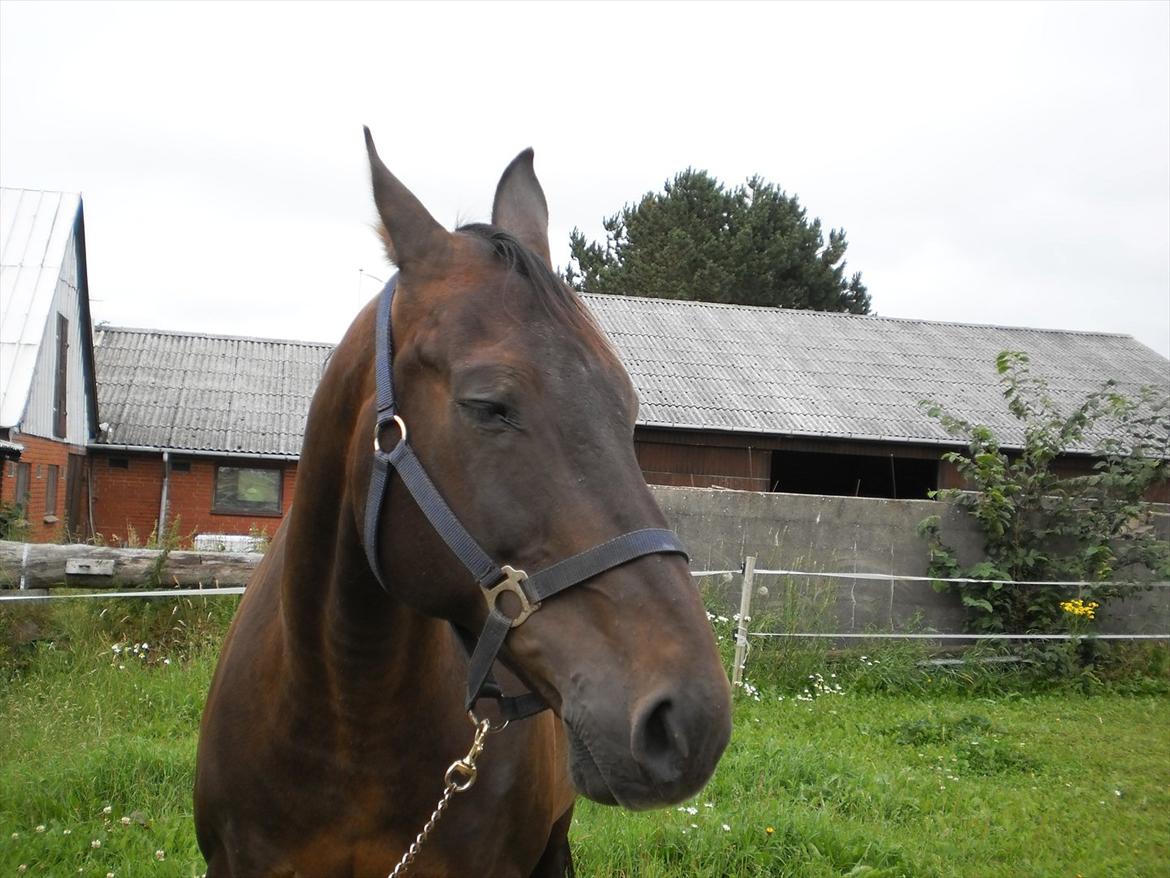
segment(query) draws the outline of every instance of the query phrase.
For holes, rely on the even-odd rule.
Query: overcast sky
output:
[[[498,174],[518,151],[531,144],[550,205],[553,261],[565,264],[572,226],[600,238],[601,220],[689,165],[733,185],[755,172],[798,196],[811,215],[848,232],[848,271],[861,271],[877,313],[889,316],[1125,333],[1170,356],[1170,3],[1058,4],[474,3],[63,4],[0,1],[0,184],[83,192],[94,318],[120,325],[335,341],[364,302],[388,271],[370,227],[374,217],[360,126],[370,125],[386,162],[444,224],[487,219]]]

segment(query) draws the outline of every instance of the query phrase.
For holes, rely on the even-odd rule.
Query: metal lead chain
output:
[[[479,720],[470,710],[468,714],[476,729],[474,739],[466,756],[452,763],[445,772],[443,793],[432,814],[392,872],[387,878],[399,878],[406,873],[416,856],[446,810],[454,794],[464,792],[473,786],[477,777],[477,768],[476,761],[483,751],[486,737],[490,734],[500,731],[507,725],[507,721],[494,727],[489,719]]]

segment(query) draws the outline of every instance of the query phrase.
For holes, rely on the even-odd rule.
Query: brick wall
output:
[[[163,479],[163,463],[160,455],[94,451],[92,455],[95,529],[109,544],[129,543],[131,530],[136,534],[139,542],[144,542],[155,528],[159,514]],[[178,531],[184,539],[200,533],[248,534],[254,531],[265,531],[271,536],[290,507],[295,489],[296,463],[289,461],[269,463],[257,461],[255,465],[281,469],[282,513],[271,515],[220,514],[212,511],[216,468],[220,464],[247,466],[252,464],[238,459],[221,461],[209,458],[185,458],[177,454],[172,459],[168,497],[168,522],[178,520]],[[186,472],[173,464],[189,466]],[[112,465],[124,461],[125,467]]]
[[[28,501],[25,512],[29,527],[28,540],[32,542],[59,542],[64,535],[67,499],[66,482],[68,458],[71,448],[68,444],[13,432],[11,440],[25,447],[18,461],[6,461],[3,465],[2,481],[0,485],[0,500],[6,503],[15,502],[18,464],[28,464]],[[55,502],[47,503],[50,493],[50,466],[57,466]],[[85,498],[83,485],[79,518],[84,518]],[[76,453],[85,449],[73,449]]]

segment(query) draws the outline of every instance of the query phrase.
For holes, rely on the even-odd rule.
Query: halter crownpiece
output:
[[[389,591],[379,560],[378,532],[389,481],[391,466],[436,531],[481,587],[488,607],[488,618],[471,652],[466,706],[470,709],[481,696],[497,700],[503,717],[517,720],[548,708],[535,693],[506,698],[491,676],[491,669],[509,631],[523,623],[545,600],[573,586],[631,560],[657,553],[688,555],[677,536],[669,529],[649,528],[623,534],[531,574],[508,565],[497,565],[463,526],[431,480],[409,444],[407,424],[397,411],[393,384],[392,303],[397,284],[397,274],[391,278],[379,296],[376,331],[376,393],[377,411],[373,442],[373,466],[368,490],[363,542],[369,565],[382,587]],[[389,452],[383,449],[380,436],[392,423],[398,428],[399,440]],[[519,609],[511,616],[500,606],[504,595],[511,595]]]

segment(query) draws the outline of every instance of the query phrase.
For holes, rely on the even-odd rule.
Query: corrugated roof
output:
[[[1047,381],[1052,400],[1069,410],[1109,377],[1130,393],[1143,385],[1158,385],[1170,392],[1170,361],[1126,335],[962,324],[684,301],[588,294],[583,297],[619,351],[641,398],[640,422],[643,426],[923,443],[955,442],[923,409],[919,400],[934,399],[955,415],[994,428],[1007,446],[1023,444],[1019,422],[1008,413],[993,364],[1003,350],[1025,351],[1030,357],[1032,374]]]
[[[109,444],[251,455],[298,456],[310,402],[332,344],[290,341],[107,327],[99,327],[95,340],[99,417],[109,428],[104,440]]]
[[[81,202],[80,194],[8,188],[0,188],[0,426],[14,426],[20,421],[25,411],[40,345],[68,243]]]
[[[920,399],[935,399],[955,414],[995,428],[1008,445],[1022,443],[1017,421],[1008,414],[994,368],[994,359],[1003,349],[1028,352],[1034,374],[1045,379],[1056,403],[1076,404],[1109,377],[1129,391],[1150,383],[1170,390],[1170,362],[1128,336],[949,323],[644,298],[587,295],[583,298],[613,342],[639,391],[642,426],[917,443],[956,443],[919,405]],[[112,426],[111,444],[261,455],[298,455],[309,404],[331,346],[327,344],[103,327],[97,334],[96,353],[100,419]]]

